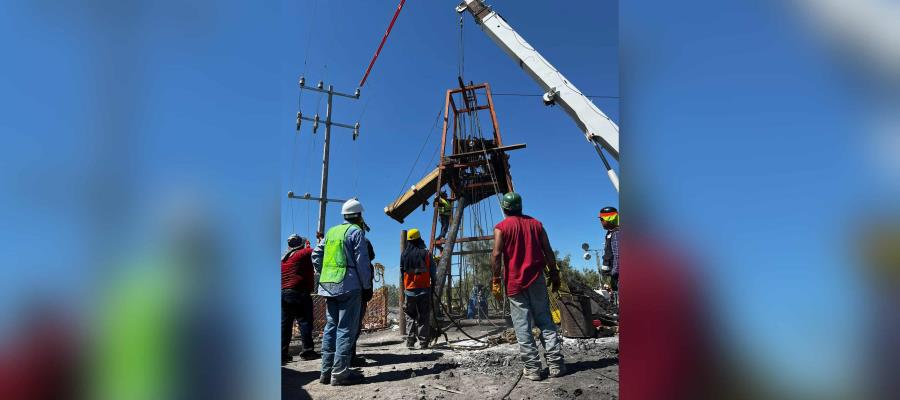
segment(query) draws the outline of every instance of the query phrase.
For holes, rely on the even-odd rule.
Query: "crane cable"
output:
[[[459,38],[458,47],[459,51],[458,64],[458,75],[462,80],[464,77],[464,41],[463,31],[464,33],[463,23],[464,19],[462,14],[459,14]]]
[[[425,136],[425,139],[413,164],[410,168],[409,172],[402,185],[396,197],[399,198],[404,192],[411,176],[416,167],[423,152],[429,140],[433,135],[441,114],[441,110],[440,107],[434,119],[433,125],[430,130],[428,135]]]

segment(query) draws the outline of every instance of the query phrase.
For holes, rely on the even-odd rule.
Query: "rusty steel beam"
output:
[[[465,113],[473,111],[487,110],[491,107],[487,105],[481,105],[483,106],[470,107],[466,107],[468,108],[458,110],[458,113]]]
[[[478,236],[470,237],[456,238],[454,242],[459,243],[479,241],[486,241],[493,240],[494,237],[491,234],[486,236]],[[435,245],[443,245],[449,241],[446,240],[441,240],[435,241]],[[452,229],[452,224],[451,227]],[[449,231],[448,234],[449,236]]]
[[[459,153],[446,156],[446,158],[456,158],[466,156],[482,154],[485,152],[496,152],[511,151],[526,148],[527,144],[521,143],[523,144],[517,144],[506,146],[492,148],[470,152],[464,153]]]

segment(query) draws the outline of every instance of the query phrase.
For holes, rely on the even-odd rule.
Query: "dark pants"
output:
[[[362,300],[361,305],[359,323],[359,327],[357,331],[355,340],[354,341],[351,353],[352,357],[355,357],[357,353],[357,343],[363,329],[363,323],[365,318],[367,307],[367,302],[363,301]]]
[[[437,235],[437,239],[440,239],[445,237],[449,229],[450,221],[450,215],[445,215],[441,214],[443,215],[439,215],[439,217],[441,225],[441,229],[438,236]]]
[[[411,296],[407,295],[405,299],[405,312],[407,316],[407,340],[413,342],[417,340],[422,343],[427,343],[430,339],[430,302],[431,294],[427,292],[417,296]]]
[[[298,320],[300,325],[302,346],[304,351],[309,351],[313,350],[314,346],[312,335],[313,323],[313,303],[310,294],[292,289],[282,289],[281,338],[281,356],[283,360],[289,358],[289,347],[292,334],[292,327],[295,320]]]

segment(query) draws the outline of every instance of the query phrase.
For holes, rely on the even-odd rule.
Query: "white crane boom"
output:
[[[619,189],[618,178],[604,157],[601,148],[607,150],[617,161],[619,157],[619,137],[618,126],[571,83],[536,50],[529,44],[496,12],[479,0],[465,0],[455,9],[461,13],[467,10],[472,14],[483,31],[541,86],[545,93],[543,97],[545,104],[559,104],[584,133],[587,140],[593,145],[603,161],[610,179],[618,192]]]

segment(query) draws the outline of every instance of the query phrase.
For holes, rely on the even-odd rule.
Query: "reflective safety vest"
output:
[[[352,224],[346,223],[329,229],[325,237],[325,244],[323,265],[319,281],[321,283],[338,283],[342,282],[345,276],[348,264],[344,244],[347,234],[351,228],[360,228]]]
[[[410,246],[406,248],[401,256],[401,269],[403,273],[403,282],[405,290],[427,288],[431,288],[431,276],[430,272],[431,266],[431,257],[427,249]]]
[[[438,210],[440,215],[451,215],[452,211],[450,202],[446,199],[438,197]]]

